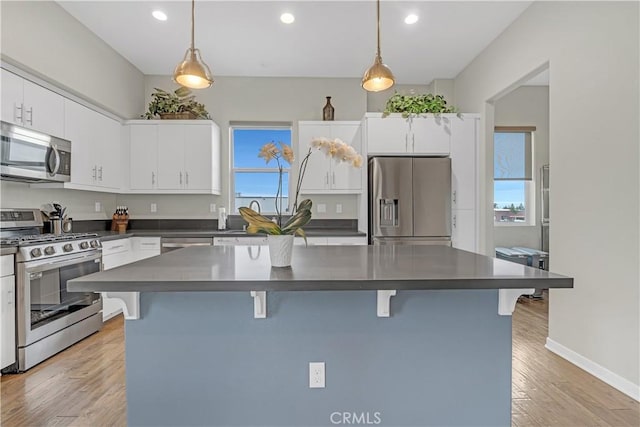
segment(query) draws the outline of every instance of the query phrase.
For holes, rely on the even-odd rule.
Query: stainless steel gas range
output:
[[[67,281],[101,270],[101,245],[96,233],[41,234],[43,225],[41,213],[38,209],[1,209],[0,214],[0,244],[17,246],[16,261],[16,290],[17,362],[2,372],[21,372],[26,370],[102,328],[102,301],[99,293],[89,292],[71,292],[67,290]]]

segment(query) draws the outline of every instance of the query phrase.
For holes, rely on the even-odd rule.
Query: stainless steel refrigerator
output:
[[[451,158],[417,157],[374,157],[368,161],[369,221],[369,235],[371,244],[432,244],[451,245]]]

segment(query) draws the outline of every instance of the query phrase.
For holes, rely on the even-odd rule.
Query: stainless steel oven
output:
[[[101,251],[93,251],[49,259],[21,262],[17,263],[17,288],[18,370],[23,371],[29,368],[99,329],[102,324],[101,314],[102,302],[99,293],[89,292],[71,292],[67,290],[67,283],[70,279],[101,271]]]
[[[70,181],[71,175],[71,142],[66,140],[44,134],[1,121],[0,126],[0,139],[1,143],[0,158],[0,172],[3,179],[7,179],[26,182],[39,182],[43,181],[66,182]]]
[[[16,274],[16,363],[2,370],[4,372],[23,372],[98,330],[102,328],[102,299],[98,292],[71,292],[66,288],[69,280],[100,271],[102,267],[102,253],[100,241],[95,233],[41,234],[42,220],[40,212],[36,209],[2,209],[0,234],[3,244],[17,246],[15,270]]]

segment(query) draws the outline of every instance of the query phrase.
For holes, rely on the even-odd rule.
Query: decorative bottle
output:
[[[331,104],[331,96],[327,96],[326,99],[326,104],[323,109],[323,121],[333,121],[334,119],[334,108]]]

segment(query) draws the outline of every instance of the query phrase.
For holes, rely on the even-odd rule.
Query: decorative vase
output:
[[[323,121],[333,121],[334,119],[334,108],[331,104],[330,99],[331,101],[331,96],[327,96],[326,99],[327,100],[326,104],[323,109]]]
[[[289,267],[291,264],[292,253],[294,240],[294,235],[268,235],[267,240],[269,248],[270,259],[272,267]]]

